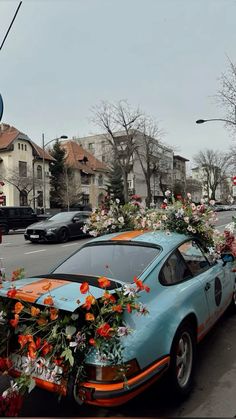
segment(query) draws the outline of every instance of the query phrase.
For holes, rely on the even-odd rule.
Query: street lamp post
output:
[[[218,118],[204,119],[200,119],[196,120],[197,125],[198,124],[202,124],[206,122],[215,121],[219,121],[227,123],[232,125],[236,125],[236,104],[234,107],[234,121],[228,119]]]
[[[54,141],[61,139],[65,139],[69,138],[65,135],[63,135],[57,138],[51,140],[46,143],[45,142],[45,137],[43,132],[42,136],[42,140],[43,158],[43,180],[43,211],[45,214],[46,202],[46,190],[45,173],[45,150],[46,146],[53,142]]]

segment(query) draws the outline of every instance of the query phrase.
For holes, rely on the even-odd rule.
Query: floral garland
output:
[[[166,191],[163,203],[159,209],[151,210],[142,208],[139,202],[131,202],[122,206],[117,198],[115,201],[110,200],[110,205],[105,208],[99,208],[94,211],[84,228],[84,232],[88,232],[93,236],[105,234],[119,231],[132,229],[143,230],[153,230],[151,231],[164,230],[168,233],[175,232],[194,235],[202,240],[206,247],[214,246],[214,225],[216,221],[216,215],[213,209],[214,201],[209,202],[203,198],[198,206],[192,202],[191,194],[187,193],[187,199],[182,201],[175,200],[170,191]]]
[[[121,338],[133,332],[126,325],[123,319],[124,312],[130,313],[135,312],[140,316],[149,313],[143,304],[138,302],[139,291],[151,291],[141,280],[134,278],[134,285],[124,285],[112,293],[107,290],[111,282],[105,277],[99,277],[98,286],[105,290],[102,296],[98,301],[93,295],[87,282],[83,282],[80,286],[80,292],[87,295],[84,304],[73,313],[63,312],[54,307],[54,302],[50,292],[51,285],[50,280],[44,288],[48,293],[44,300],[45,306],[41,307],[21,301],[14,300],[17,291],[14,286],[10,288],[7,294],[10,299],[0,298],[0,320],[1,324],[0,335],[0,372],[11,374],[11,370],[16,367],[17,355],[24,363],[23,367],[24,372],[0,398],[0,416],[7,416],[6,412],[12,412],[13,406],[21,407],[22,396],[25,391],[33,388],[32,379],[35,371],[40,371],[40,376],[44,375],[45,379],[58,384],[58,391],[63,393],[67,381],[75,366],[79,372],[76,378],[79,382],[84,379],[86,375],[84,359],[95,348],[101,359],[112,365],[119,365],[119,373],[124,380],[127,367],[123,362]],[[17,414],[17,408],[13,413]]]

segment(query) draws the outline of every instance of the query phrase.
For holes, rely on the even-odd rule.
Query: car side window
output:
[[[179,283],[191,278],[192,278],[191,272],[189,270],[185,262],[181,256],[180,255],[178,251],[173,252],[171,255],[164,264],[161,270],[159,277],[160,283],[163,285],[171,285]]]
[[[180,253],[184,259],[192,274],[195,276],[209,269],[210,265],[204,254],[197,243],[193,240],[192,240],[182,244],[178,249]]]

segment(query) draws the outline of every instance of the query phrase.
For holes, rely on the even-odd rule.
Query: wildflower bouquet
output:
[[[89,283],[85,282],[77,286],[81,293],[86,295],[84,304],[80,307],[78,302],[78,309],[72,313],[61,311],[54,307],[54,302],[50,291],[51,285],[50,280],[45,287],[48,293],[44,300],[44,306],[39,306],[14,299],[17,291],[13,288],[9,289],[8,295],[12,299],[0,298],[1,319],[0,340],[0,370],[2,364],[5,372],[11,374],[11,370],[25,371],[20,378],[25,383],[30,383],[33,376],[56,384],[59,392],[65,394],[67,382],[75,370],[78,383],[86,377],[85,357],[94,351],[110,365],[120,366],[117,374],[122,372],[124,378],[127,366],[123,365],[122,348],[121,338],[133,332],[126,325],[123,319],[123,314],[134,312],[141,315],[148,313],[144,305],[138,302],[140,289],[149,292],[149,288],[138,279],[134,278],[134,285],[124,285],[113,293],[108,290],[111,284],[105,276],[98,279],[98,284],[104,291],[100,299],[96,299],[90,291]],[[18,381],[16,381],[17,389],[21,388]],[[7,394],[11,395],[10,388]]]

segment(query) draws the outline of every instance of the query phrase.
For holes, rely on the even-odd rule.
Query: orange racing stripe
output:
[[[135,231],[130,231],[122,233],[117,236],[113,237],[112,240],[130,240],[141,235],[145,233],[145,231],[143,230],[137,230]]]
[[[41,295],[46,294],[56,288],[58,288],[64,285],[69,283],[69,281],[52,279],[52,280],[45,278],[44,278],[29,284],[28,284],[17,290],[17,292],[14,298],[33,303],[38,299]],[[43,288],[49,286],[50,283],[50,287],[48,291]]]

